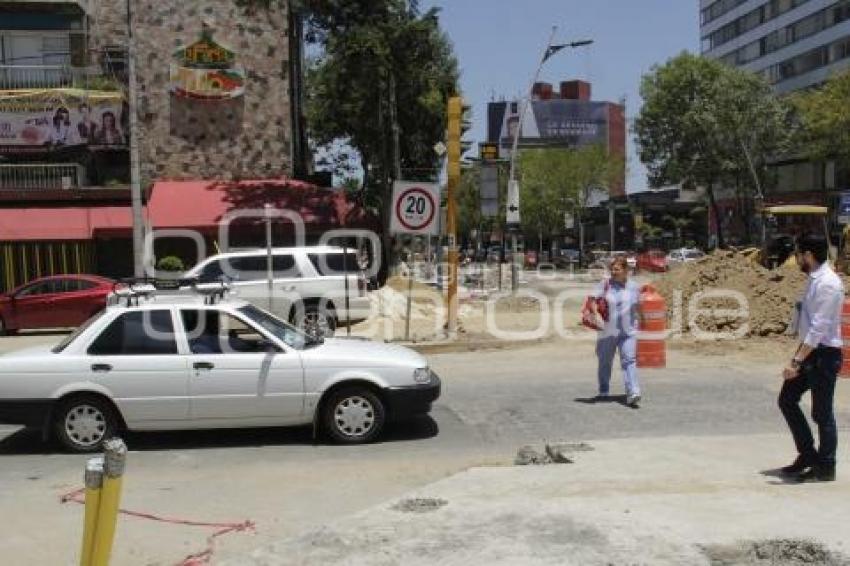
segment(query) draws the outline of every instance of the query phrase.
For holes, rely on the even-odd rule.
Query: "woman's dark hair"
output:
[[[107,117],[111,119],[111,124],[114,128],[115,127],[117,126],[116,122],[116,118],[113,112],[109,111],[107,111],[102,114],[102,122],[105,126]]]
[[[797,248],[800,253],[811,252],[813,256],[818,263],[823,263],[827,261],[828,257],[829,246],[825,236],[810,233],[801,235],[797,240]]]

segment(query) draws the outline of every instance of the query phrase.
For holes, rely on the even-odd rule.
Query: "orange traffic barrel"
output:
[[[841,333],[844,344],[842,349],[843,361],[839,376],[846,378],[850,378],[850,298],[845,298],[842,308],[841,323]]]
[[[642,368],[666,368],[666,345],[664,339],[664,333],[666,329],[666,305],[663,297],[650,285],[646,285],[641,289],[640,304],[642,314],[637,345],[637,367]],[[650,333],[647,337],[642,336],[643,333]]]

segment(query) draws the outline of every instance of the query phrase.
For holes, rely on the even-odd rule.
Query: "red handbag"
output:
[[[581,324],[585,327],[594,330],[602,330],[603,328],[597,324],[597,321],[591,308],[594,303],[596,304],[596,310],[602,320],[607,322],[609,318],[608,307],[607,294],[609,287],[610,280],[606,279],[602,295],[601,297],[589,296],[586,299],[581,312],[582,316]]]

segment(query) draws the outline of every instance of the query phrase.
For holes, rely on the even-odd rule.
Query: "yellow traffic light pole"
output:
[[[448,104],[447,161],[447,220],[446,233],[448,244],[449,277],[447,298],[448,306],[448,315],[447,328],[449,335],[454,336],[457,330],[457,320],[458,304],[457,297],[458,275],[457,221],[457,211],[455,193],[461,182],[461,167],[460,160],[463,153],[468,147],[469,143],[461,140],[464,133],[469,128],[469,124],[464,115],[470,109],[459,96],[449,97]]]

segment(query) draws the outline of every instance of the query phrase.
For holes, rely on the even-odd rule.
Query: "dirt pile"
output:
[[[769,270],[755,263],[742,254],[732,251],[718,251],[700,260],[676,267],[658,281],[656,287],[665,298],[668,312],[668,322],[671,327],[684,333],[699,331],[710,333],[726,332],[731,333],[740,332],[744,325],[748,325],[746,336],[771,336],[786,333],[793,318],[795,306],[806,285],[806,276],[796,268],[788,267]],[[689,306],[700,309],[696,315],[692,324]],[[691,301],[695,294],[707,292],[712,295],[704,295],[691,305]],[[749,316],[741,315],[749,309]]]

